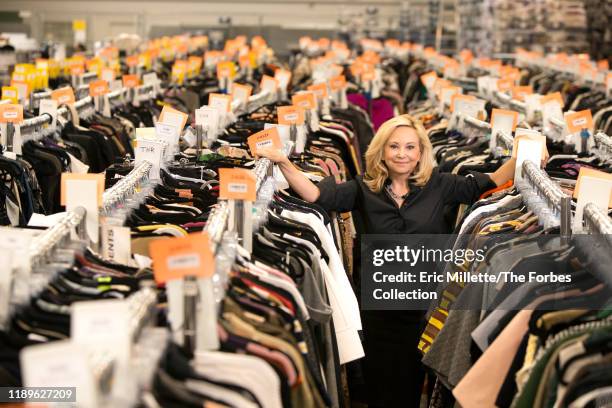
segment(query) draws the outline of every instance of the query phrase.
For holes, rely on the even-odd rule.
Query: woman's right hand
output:
[[[266,158],[273,162],[278,164],[283,163],[288,161],[287,157],[280,149],[274,148],[258,148],[255,156]]]

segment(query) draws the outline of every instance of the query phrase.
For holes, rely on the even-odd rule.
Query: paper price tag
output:
[[[30,88],[27,82],[17,81],[13,80],[12,82],[11,80],[11,87],[13,87],[17,89],[18,96],[18,100],[21,101],[26,101],[24,100],[28,98]]]
[[[58,106],[74,104],[75,102],[75,97],[73,89],[70,87],[64,87],[53,91],[52,90],[51,97],[54,100],[58,102]]]
[[[457,111],[458,105],[463,108],[462,102],[466,102],[476,100],[476,97],[472,95],[465,95],[457,93],[458,94],[455,94],[451,95],[449,106],[451,112],[464,113],[460,111]]]
[[[344,75],[339,75],[330,79],[329,82],[330,89],[333,91],[343,90],[346,86],[346,79]]]
[[[542,112],[543,122],[544,127],[550,127],[550,119],[553,118],[563,119],[563,111],[562,111],[564,104],[560,92],[555,92],[541,97],[540,102]]]
[[[180,133],[179,135],[179,130],[176,125],[160,122],[155,123],[155,132],[158,139],[167,143],[169,147],[178,148]]]
[[[61,178],[61,204],[65,206],[67,211],[71,211],[79,207],[85,208],[86,212],[86,216],[85,223],[87,235],[92,243],[99,243],[99,209],[102,205],[103,201],[102,197],[104,189],[104,174],[92,174],[62,173]]]
[[[111,83],[115,78],[115,71],[111,68],[105,68],[103,69],[102,69],[100,74],[100,78],[108,83]]]
[[[303,109],[299,107],[291,105],[292,106],[283,106],[277,108],[278,114],[278,123],[282,125],[303,125],[305,118],[305,113]]]
[[[314,92],[306,91],[308,92],[302,92],[292,95],[292,104],[300,107],[307,110],[317,109],[317,99]]]
[[[23,106],[18,104],[4,104],[0,106],[0,123],[11,123],[18,124],[23,121]]]
[[[325,83],[318,83],[320,84],[316,84],[308,86],[307,90],[312,92],[314,93],[318,100],[324,99],[328,97],[328,93],[327,84]]]
[[[539,159],[533,161],[540,166],[542,160],[544,160],[546,153],[546,137],[539,132],[531,129],[516,128],[513,146],[513,157],[518,157],[518,142],[525,139],[529,140],[534,141],[538,143],[538,148],[535,154],[539,154]],[[518,163],[517,166],[518,169]]]
[[[149,251],[153,260],[153,267],[155,280],[159,283],[165,283],[172,280],[181,279],[188,276],[203,277],[211,277],[215,271],[215,261],[210,246],[209,238],[207,233],[195,233],[184,237],[166,238],[152,241],[149,246]]]
[[[93,97],[101,96],[104,95],[109,92],[109,89],[108,82],[104,80],[95,80],[97,81],[92,81],[89,85],[89,95]]]
[[[148,85],[148,84],[152,84],[157,85],[159,82],[159,80],[156,73],[155,72],[151,72],[143,75],[143,84]]]
[[[529,95],[533,94],[533,88],[530,86],[515,86],[511,88],[511,92],[512,98],[521,101],[525,101],[525,98]]]
[[[19,102],[19,97],[18,90],[16,87],[12,86],[3,86],[2,89],[2,100],[10,100],[12,104],[18,104]]]
[[[513,111],[509,110],[499,109],[493,109],[491,116],[491,122],[492,134],[496,134],[499,130],[503,131],[508,135],[512,135],[516,128],[518,124],[518,120],[519,116],[518,112]]]
[[[134,88],[138,86],[139,86],[139,80],[138,75],[123,75],[122,77],[122,81],[123,87],[128,88]]]
[[[128,363],[130,355],[131,337],[129,304],[124,299],[105,299],[88,301],[76,302],[71,305],[71,339],[75,344],[79,344],[92,351],[101,351],[116,358],[123,363]]]
[[[84,347],[66,340],[25,347],[20,354],[20,365],[22,369],[23,385],[29,387],[75,387],[77,391],[75,405],[91,407],[99,406],[97,386],[94,377],[94,368],[89,364],[90,358],[88,352]]]
[[[443,87],[440,91],[440,101],[445,105],[450,105],[451,98],[453,95],[461,93],[461,88],[456,86],[446,86],[448,87]]]
[[[138,55],[134,55],[126,57],[126,65],[129,67],[134,67],[138,66],[139,60],[139,59]]]
[[[579,174],[573,193],[573,198],[579,199],[582,195],[589,197],[591,194],[596,193],[587,187],[582,189],[582,182],[584,177],[589,177],[593,178],[600,179],[607,183],[612,183],[612,174],[597,170],[584,167],[581,167]],[[607,208],[612,208],[612,198],[608,190],[608,200],[604,201],[604,204],[601,208],[607,211]],[[587,198],[586,202],[591,202]]]
[[[256,182],[254,174],[250,170],[238,168],[219,168],[220,190],[219,198],[227,200],[235,200],[256,201]]]
[[[229,95],[215,93],[211,93],[209,97],[208,105],[216,109],[221,113],[228,113],[231,111],[231,107],[232,97]]]
[[[265,75],[261,78],[260,87],[262,90],[266,90],[272,93],[276,92],[279,85],[277,80],[271,76]]]
[[[202,108],[196,109],[195,114],[196,125],[200,125],[203,129],[207,129],[210,131],[214,131],[216,132],[219,126],[219,111],[215,108],[204,106]]]
[[[569,113],[565,114],[565,119],[569,132],[573,134],[581,131],[584,129],[588,130],[592,135],[594,127],[592,115],[590,110],[584,110],[579,112]]]
[[[248,102],[248,98],[251,96],[252,92],[252,87],[248,85],[244,85],[235,83],[232,86],[232,97],[234,100],[238,100],[242,103],[246,103]]]
[[[274,128],[277,130],[279,137],[281,145],[285,146],[284,145],[291,140],[290,133],[290,126],[286,125],[282,125],[269,123],[265,123],[264,126],[264,130],[266,130]],[[265,147],[267,146],[262,146]]]
[[[257,154],[257,150],[261,148],[274,148],[281,149],[282,147],[278,130],[274,127],[273,127],[256,133],[248,137],[247,142],[252,154]]]
[[[291,78],[291,72],[286,70],[279,69],[275,71],[274,79],[275,78],[276,79],[279,87],[286,90],[290,82]]]
[[[153,180],[158,180],[160,177],[160,171],[163,155],[164,145],[161,141],[146,139],[137,139],[135,149],[135,165],[145,160],[151,163],[152,167],[149,173],[149,178]]]
[[[39,115],[45,114],[49,114],[52,118],[50,126],[54,130],[56,126],[57,116],[58,102],[52,99],[42,99],[39,104]]]
[[[180,133],[183,129],[188,119],[188,115],[169,106],[170,105],[165,105],[162,109],[162,111],[159,118],[159,122],[171,125],[176,127]]]
[[[217,65],[217,76],[219,80],[224,79],[232,79],[234,78],[236,73],[236,69],[235,64],[231,61],[224,61],[226,62],[222,62]]]
[[[522,163],[525,161],[531,161],[539,167],[541,166],[541,161],[540,152],[542,149],[543,142],[541,141],[525,138],[515,139],[515,146],[513,149],[513,155],[516,154],[515,180],[521,179],[522,173]]]
[[[435,80],[439,78],[438,77],[435,71],[431,71],[431,72],[424,74],[420,76],[421,81],[427,89],[431,89],[433,87]]]

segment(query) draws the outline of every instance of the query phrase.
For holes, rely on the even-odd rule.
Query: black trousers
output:
[[[364,374],[369,408],[418,408],[424,376],[424,371],[421,361],[421,354],[417,348],[418,343],[424,324],[424,313],[412,311],[361,311],[363,330],[365,355],[364,364]]]

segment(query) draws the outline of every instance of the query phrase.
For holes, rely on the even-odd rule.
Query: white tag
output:
[[[246,104],[248,101],[249,94],[249,90],[243,87],[233,87],[232,94],[233,94],[233,98],[240,101],[241,103]]]
[[[105,259],[108,259],[123,265],[128,265],[131,259],[131,237],[130,228],[116,225],[102,225],[102,254]]]
[[[76,302],[71,305],[71,338],[74,343],[82,345],[91,350],[112,356],[121,362],[125,363],[129,362],[131,339],[129,303],[122,299],[106,299],[99,300]]]
[[[185,132],[183,136],[183,138],[187,143],[189,147],[193,147],[195,146],[197,142],[197,138],[194,134],[190,127]]]
[[[153,165],[149,173],[149,178],[153,180],[158,180],[160,177],[160,172],[163,154],[163,143],[159,141],[146,139],[137,139],[137,144],[135,150],[135,165],[144,160],[148,161]]]
[[[563,116],[562,107],[556,100],[552,100],[547,103],[542,105],[541,104],[543,123],[543,127],[548,128],[551,126],[550,121],[551,118],[557,118],[563,120]]]
[[[18,125],[14,125],[13,142],[13,152],[17,154],[17,155],[21,155],[22,153],[22,146],[23,142],[21,134],[20,126]]]
[[[522,174],[522,163],[527,160],[531,161],[538,167],[542,166],[541,165],[542,145],[541,141],[523,138],[518,141],[517,156],[515,172],[515,180],[520,179]]]
[[[527,121],[531,122],[535,121],[535,116],[537,111],[541,111],[540,98],[543,96],[539,94],[531,94],[525,96]]]
[[[201,126],[205,133],[212,132],[216,135],[219,127],[219,121],[220,117],[219,112],[220,111],[215,108],[208,106],[204,106],[195,110],[195,116],[196,124]]]
[[[489,77],[485,76],[481,76],[477,78],[477,86],[479,95],[483,96],[484,97],[488,96],[488,83]]]
[[[157,139],[165,142],[171,147],[170,151],[174,151],[178,150],[179,136],[179,130],[177,126],[173,124],[169,123],[165,123],[157,122],[155,125],[155,131]]]
[[[154,127],[148,127],[146,128],[136,128],[136,139],[141,139],[156,140],[156,128]]]
[[[469,100],[461,99],[455,100],[454,113],[459,113],[478,119],[480,111],[485,111],[485,106],[486,102],[481,99]]]
[[[215,109],[219,112],[219,115],[225,115],[230,109],[231,100],[227,98],[212,98],[212,96],[208,106]]]
[[[492,119],[493,127],[492,125],[490,144],[490,148],[494,149],[497,145],[498,132],[503,131],[507,136],[512,137],[513,128],[514,124],[514,116],[496,112]]]
[[[90,167],[75,157],[71,154],[67,152],[68,155],[70,159],[70,172],[75,173],[81,174],[85,174],[88,173],[89,168]]]
[[[86,349],[67,340],[63,340],[44,344],[26,347],[20,352],[20,363],[22,370],[23,385],[27,387],[76,387],[76,397],[78,406],[87,407],[94,407],[99,406],[97,388],[95,384],[94,371],[89,359],[89,355]]]
[[[277,128],[281,145],[285,146],[284,145],[291,140],[290,137],[290,126],[288,125],[273,124],[269,123],[265,123],[264,126],[264,130],[266,130],[274,127]]]
[[[177,128],[179,132],[182,131],[182,127],[185,115],[180,113],[168,111],[169,112],[164,112],[163,119],[163,124],[169,125],[173,126]]]
[[[133,256],[134,260],[136,263],[139,269],[143,269],[150,268],[152,265],[152,259],[144,255],[138,254],[135,253]]]
[[[59,213],[53,214],[48,216],[41,214],[37,213],[33,213],[29,221],[28,222],[28,226],[40,227],[44,227],[48,228],[58,223],[61,219],[65,217],[66,213],[64,211]]]
[[[27,97],[28,85],[27,83],[14,83],[14,86],[17,88],[18,92],[18,99],[21,104],[25,101]]]
[[[98,196],[98,185],[96,180],[66,180],[65,184],[66,190],[65,199],[66,197],[66,211],[69,212],[79,207],[84,207],[86,211],[86,222],[85,222],[87,234],[91,242],[95,243],[99,243],[99,219]]]
[[[52,118],[52,120],[49,126],[53,131],[56,127],[57,119],[57,113],[58,105],[56,100],[50,99],[44,99],[39,101],[39,115],[45,114],[49,114]]]
[[[123,87],[122,80],[113,80],[109,81],[109,88],[111,92],[118,91],[122,89]]]
[[[10,159],[15,160],[17,159],[17,154],[14,152],[13,152],[6,150],[8,151],[3,152],[3,156]]]
[[[578,232],[583,232],[583,224],[584,206],[588,203],[593,203],[607,214],[610,197],[612,190],[612,180],[608,180],[589,176],[582,176],[580,179],[580,191],[578,192],[578,196],[574,221],[574,230]]]
[[[277,79],[279,86],[279,88],[284,89],[286,90],[288,86],[291,74],[287,71],[281,70],[283,71],[278,71],[275,75],[275,79]]]
[[[159,80],[156,73],[155,72],[151,72],[151,73],[144,74],[142,78],[144,86],[145,85],[152,84],[157,85],[159,81]]]
[[[246,193],[248,188],[246,184],[242,183],[228,183],[228,191],[232,193]]]
[[[200,254],[180,254],[182,255],[169,256],[166,261],[169,269],[186,268],[200,268]]]

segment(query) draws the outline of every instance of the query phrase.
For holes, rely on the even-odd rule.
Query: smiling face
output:
[[[418,136],[415,129],[405,126],[401,126],[396,128],[390,136],[385,144],[383,155],[383,159],[385,163],[391,178],[411,175],[418,164],[421,156],[421,151]]]

